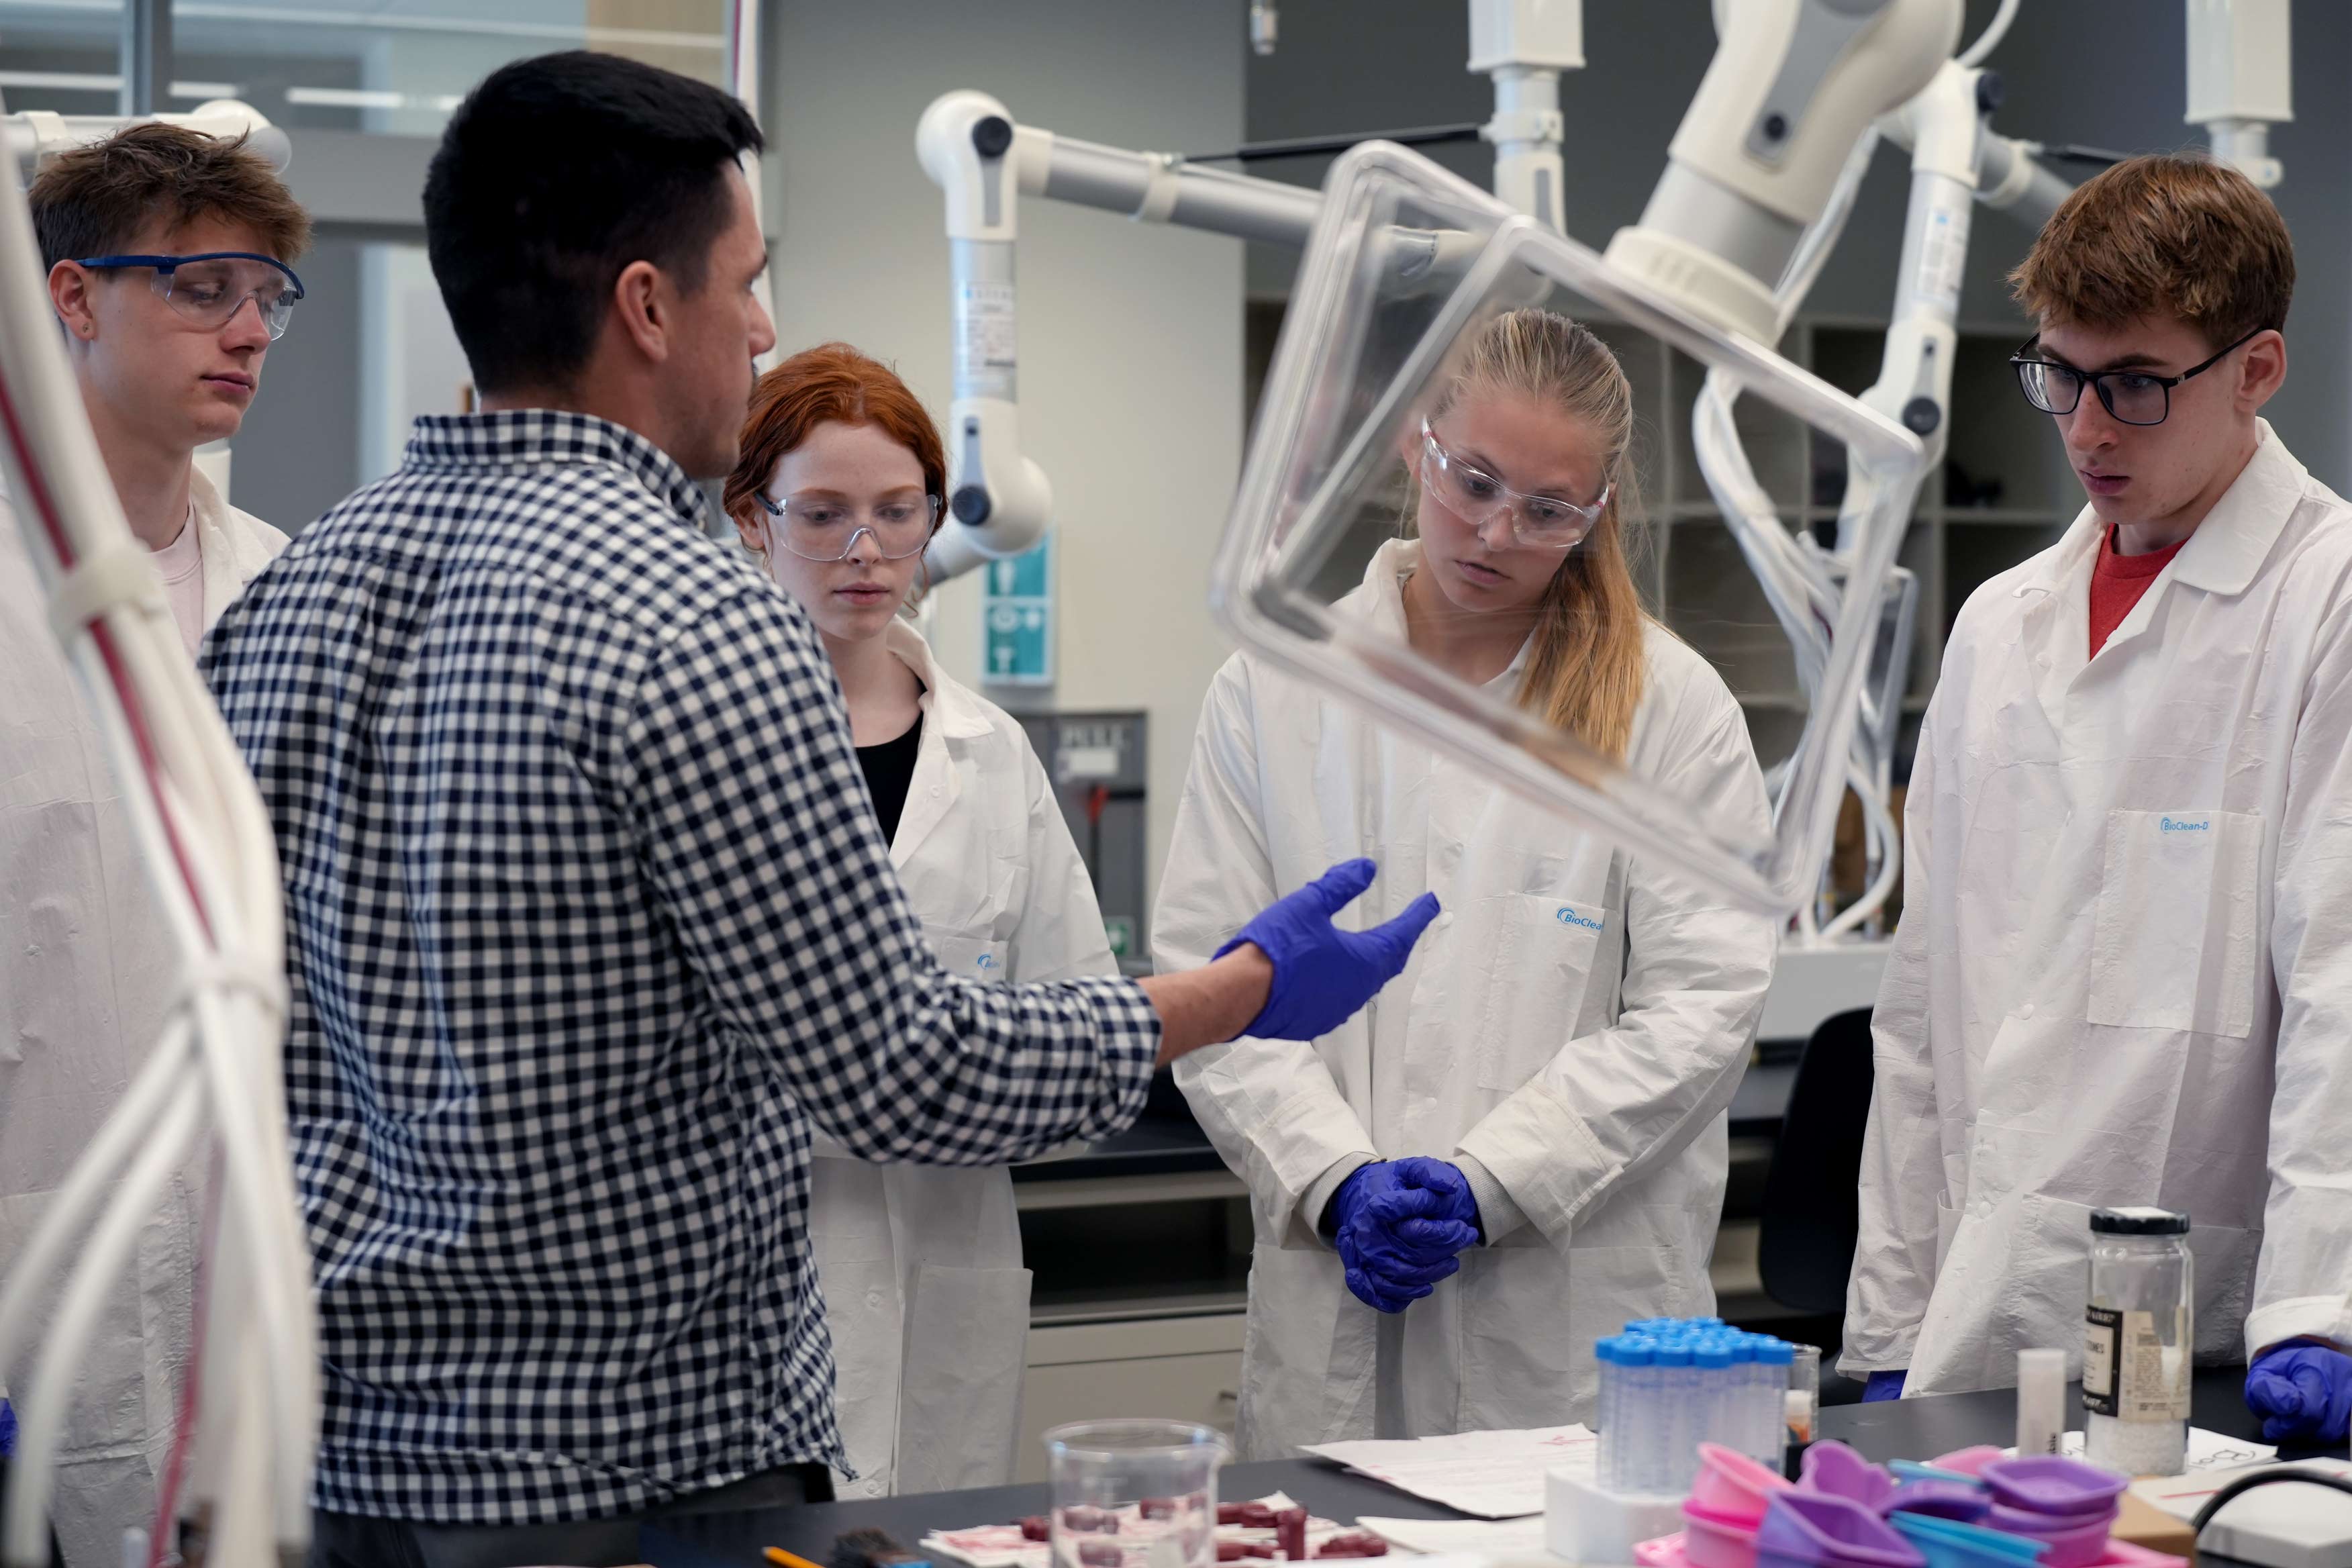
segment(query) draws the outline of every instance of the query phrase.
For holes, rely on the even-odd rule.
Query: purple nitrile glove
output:
[[[1867,1376],[1863,1399],[1864,1403],[1898,1399],[1903,1394],[1908,1369],[1872,1373]]]
[[[2352,1356],[2321,1344],[2291,1342],[2264,1351],[2249,1365],[2243,1394],[2249,1409],[2263,1418],[2263,1436],[2266,1443],[2316,1447],[2344,1442],[2352,1421]]]
[[[1363,892],[1377,875],[1374,861],[1362,858],[1334,866],[1320,878],[1266,907],[1216,952],[1217,958],[1247,942],[1260,947],[1274,969],[1267,1003],[1243,1033],[1258,1037],[1309,1041],[1329,1033],[1351,1017],[1404,968],[1415,942],[1440,908],[1434,896],[1424,892],[1394,920],[1358,933],[1334,927],[1330,917]]]
[[[1458,1253],[1479,1241],[1477,1229],[1452,1216],[1465,1203],[1474,1217],[1476,1210],[1459,1171],[1444,1162],[1415,1157],[1393,1162],[1373,1162],[1359,1168],[1341,1184],[1329,1206],[1334,1239],[1350,1291],[1377,1310],[1394,1313],[1432,1292],[1436,1283],[1459,1270]]]

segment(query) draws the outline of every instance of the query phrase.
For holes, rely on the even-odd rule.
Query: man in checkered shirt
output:
[[[572,53],[501,68],[457,111],[425,194],[432,264],[484,398],[479,415],[419,419],[401,468],[316,521],[219,623],[204,668],[273,815],[286,889],[293,1006],[286,1069],[296,1159],[320,1290],[326,1393],[314,1564],[635,1562],[641,1519],[823,1497],[844,1456],[831,1410],[833,1365],[802,1227],[812,1124],[870,1159],[995,1163],[1122,1128],[1139,1111],[1154,1064],[1242,1032],[1307,1039],[1335,1026],[1399,970],[1433,903],[1383,929],[1340,933],[1329,919],[1370,875],[1362,865],[1277,903],[1203,970],[1152,979],[989,988],[943,973],[919,937],[879,837],[826,658],[797,606],[701,530],[705,501],[689,477],[726,472],[770,323],[751,290],[765,258],[737,154],[760,143],[750,117],[716,89],[614,57]]]

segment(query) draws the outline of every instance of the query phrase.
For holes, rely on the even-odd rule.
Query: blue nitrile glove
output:
[[[1474,1242],[1484,1242],[1483,1225],[1473,1191],[1460,1168],[1449,1162],[1425,1157],[1409,1157],[1383,1164],[1381,1183],[1395,1189],[1414,1189],[1437,1194],[1441,1202],[1434,1214],[1405,1214],[1391,1222],[1391,1234],[1408,1249],[1427,1252],[1432,1261],[1438,1256],[1451,1257],[1464,1248],[1453,1239],[1460,1226],[1471,1227]]]
[[[2263,1417],[2263,1435],[2265,1443],[2316,1447],[2344,1442],[2352,1413],[2352,1357],[2324,1345],[2291,1342],[2264,1351],[2249,1366],[2243,1394],[2250,1411]]]
[[[17,1434],[17,1423],[9,1401],[0,1396],[0,1458],[13,1458]]]
[[[1863,1399],[1864,1403],[1898,1399],[1903,1394],[1907,1373],[1906,1369],[1873,1373],[1867,1375]]]
[[[1377,1310],[1394,1313],[1432,1292],[1435,1284],[1459,1270],[1458,1253],[1479,1241],[1475,1226],[1451,1216],[1465,1205],[1475,1218],[1475,1206],[1459,1170],[1444,1162],[1419,1157],[1362,1165],[1342,1183],[1328,1205],[1334,1238],[1349,1291]]]
[[[1214,955],[1220,957],[1244,943],[1255,943],[1268,956],[1274,970],[1267,1003],[1243,1033],[1254,1037],[1307,1041],[1329,1033],[1351,1017],[1404,968],[1415,942],[1440,908],[1434,896],[1424,892],[1394,920],[1362,932],[1343,931],[1331,924],[1331,916],[1363,892],[1374,879],[1377,867],[1370,858],[1358,858],[1333,867],[1320,878],[1264,909]]]

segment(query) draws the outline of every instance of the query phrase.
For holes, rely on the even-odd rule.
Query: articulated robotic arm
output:
[[[1914,96],[1949,53],[1960,23],[1958,0],[1725,0],[1730,29],[1672,148],[1673,161],[1639,226],[1620,233],[1608,259],[1721,328],[1774,342],[1772,288],[1804,227],[1822,210],[1853,144],[1874,119]],[[1041,539],[1051,511],[1051,482],[1020,445],[1014,250],[1021,197],[1040,195],[1248,239],[1303,245],[1321,202],[1315,191],[1184,163],[1179,156],[1107,148],[1018,123],[1002,103],[983,93],[960,90],[933,102],[917,130],[918,158],[946,197],[955,347],[950,434],[951,520],[926,557],[933,583],[1029,548]],[[1473,0],[1471,68],[1494,77],[1497,112],[1484,132],[1497,147],[1497,194],[1556,227],[1559,168],[1559,75],[1582,64],[1580,8],[1570,0]]]
[[[0,124],[19,180],[29,183],[42,163],[74,148],[101,141],[128,122],[118,117],[65,116],[44,110],[28,110],[0,117]],[[173,124],[224,139],[246,136],[247,148],[281,172],[290,163],[291,146],[288,135],[255,109],[236,100],[215,100],[200,104],[192,113],[143,116],[143,120]]]
[[[135,840],[172,930],[183,984],[163,1035],[0,1279],[0,1369],[21,1421],[0,1546],[5,1568],[37,1568],[49,1561],[47,1503],[89,1337],[162,1194],[188,1160],[209,1152],[217,1161],[217,1229],[200,1283],[205,1305],[190,1369],[192,1419],[178,1433],[166,1489],[187,1479],[181,1504],[203,1503],[213,1563],[301,1562],[310,1530],[310,1483],[320,1392],[309,1256],[295,1196],[284,1100],[285,953],[281,883],[274,835],[262,802],[173,626],[152,558],[129,530],[66,359],[21,186],[42,159],[124,124],[29,113],[3,119],[13,160],[0,184],[0,460],[28,555],[47,591],[50,618],[96,716]],[[287,139],[243,104],[215,103],[171,121],[217,134],[242,135],[282,167]]]
[[[946,194],[955,346],[948,438],[951,472],[949,522],[925,557],[929,579],[937,584],[992,559],[1021,554],[1042,539],[1051,511],[1052,484],[1035,462],[1023,454],[1019,437],[1015,255],[1019,198],[1040,195],[1127,214],[1138,221],[1172,223],[1246,239],[1301,246],[1320,205],[1312,190],[1186,163],[1176,156],[1118,150],[1016,124],[1002,102],[982,92],[959,90],[933,101],[919,124],[916,148],[923,168]]]
[[[1637,226],[1619,232],[1605,252],[1611,264],[1678,299],[1704,319],[1767,344],[1778,341],[1780,314],[1773,293],[1806,227],[1822,215],[1857,142],[1877,120],[1922,90],[1958,44],[1962,17],[1959,0],[1716,0],[1719,47],[1669,150],[1669,163]]]

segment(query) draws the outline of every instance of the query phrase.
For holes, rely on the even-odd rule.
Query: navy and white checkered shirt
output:
[[[698,526],[703,498],[674,461],[625,428],[576,414],[509,412],[419,420],[402,467],[313,523],[225,616],[205,646],[203,668],[273,816],[287,892],[292,1011],[286,1069],[295,1156],[320,1291],[327,1408],[315,1497],[329,1510],[441,1523],[534,1523],[625,1512],[793,1461],[845,1462],[832,1412],[833,1361],[803,1229],[811,1123],[864,1156],[995,1163],[1120,1127],[1140,1111],[1159,1040],[1158,1017],[1139,986],[1115,979],[992,989],[942,973],[920,937],[878,834],[827,660],[798,607]]]

